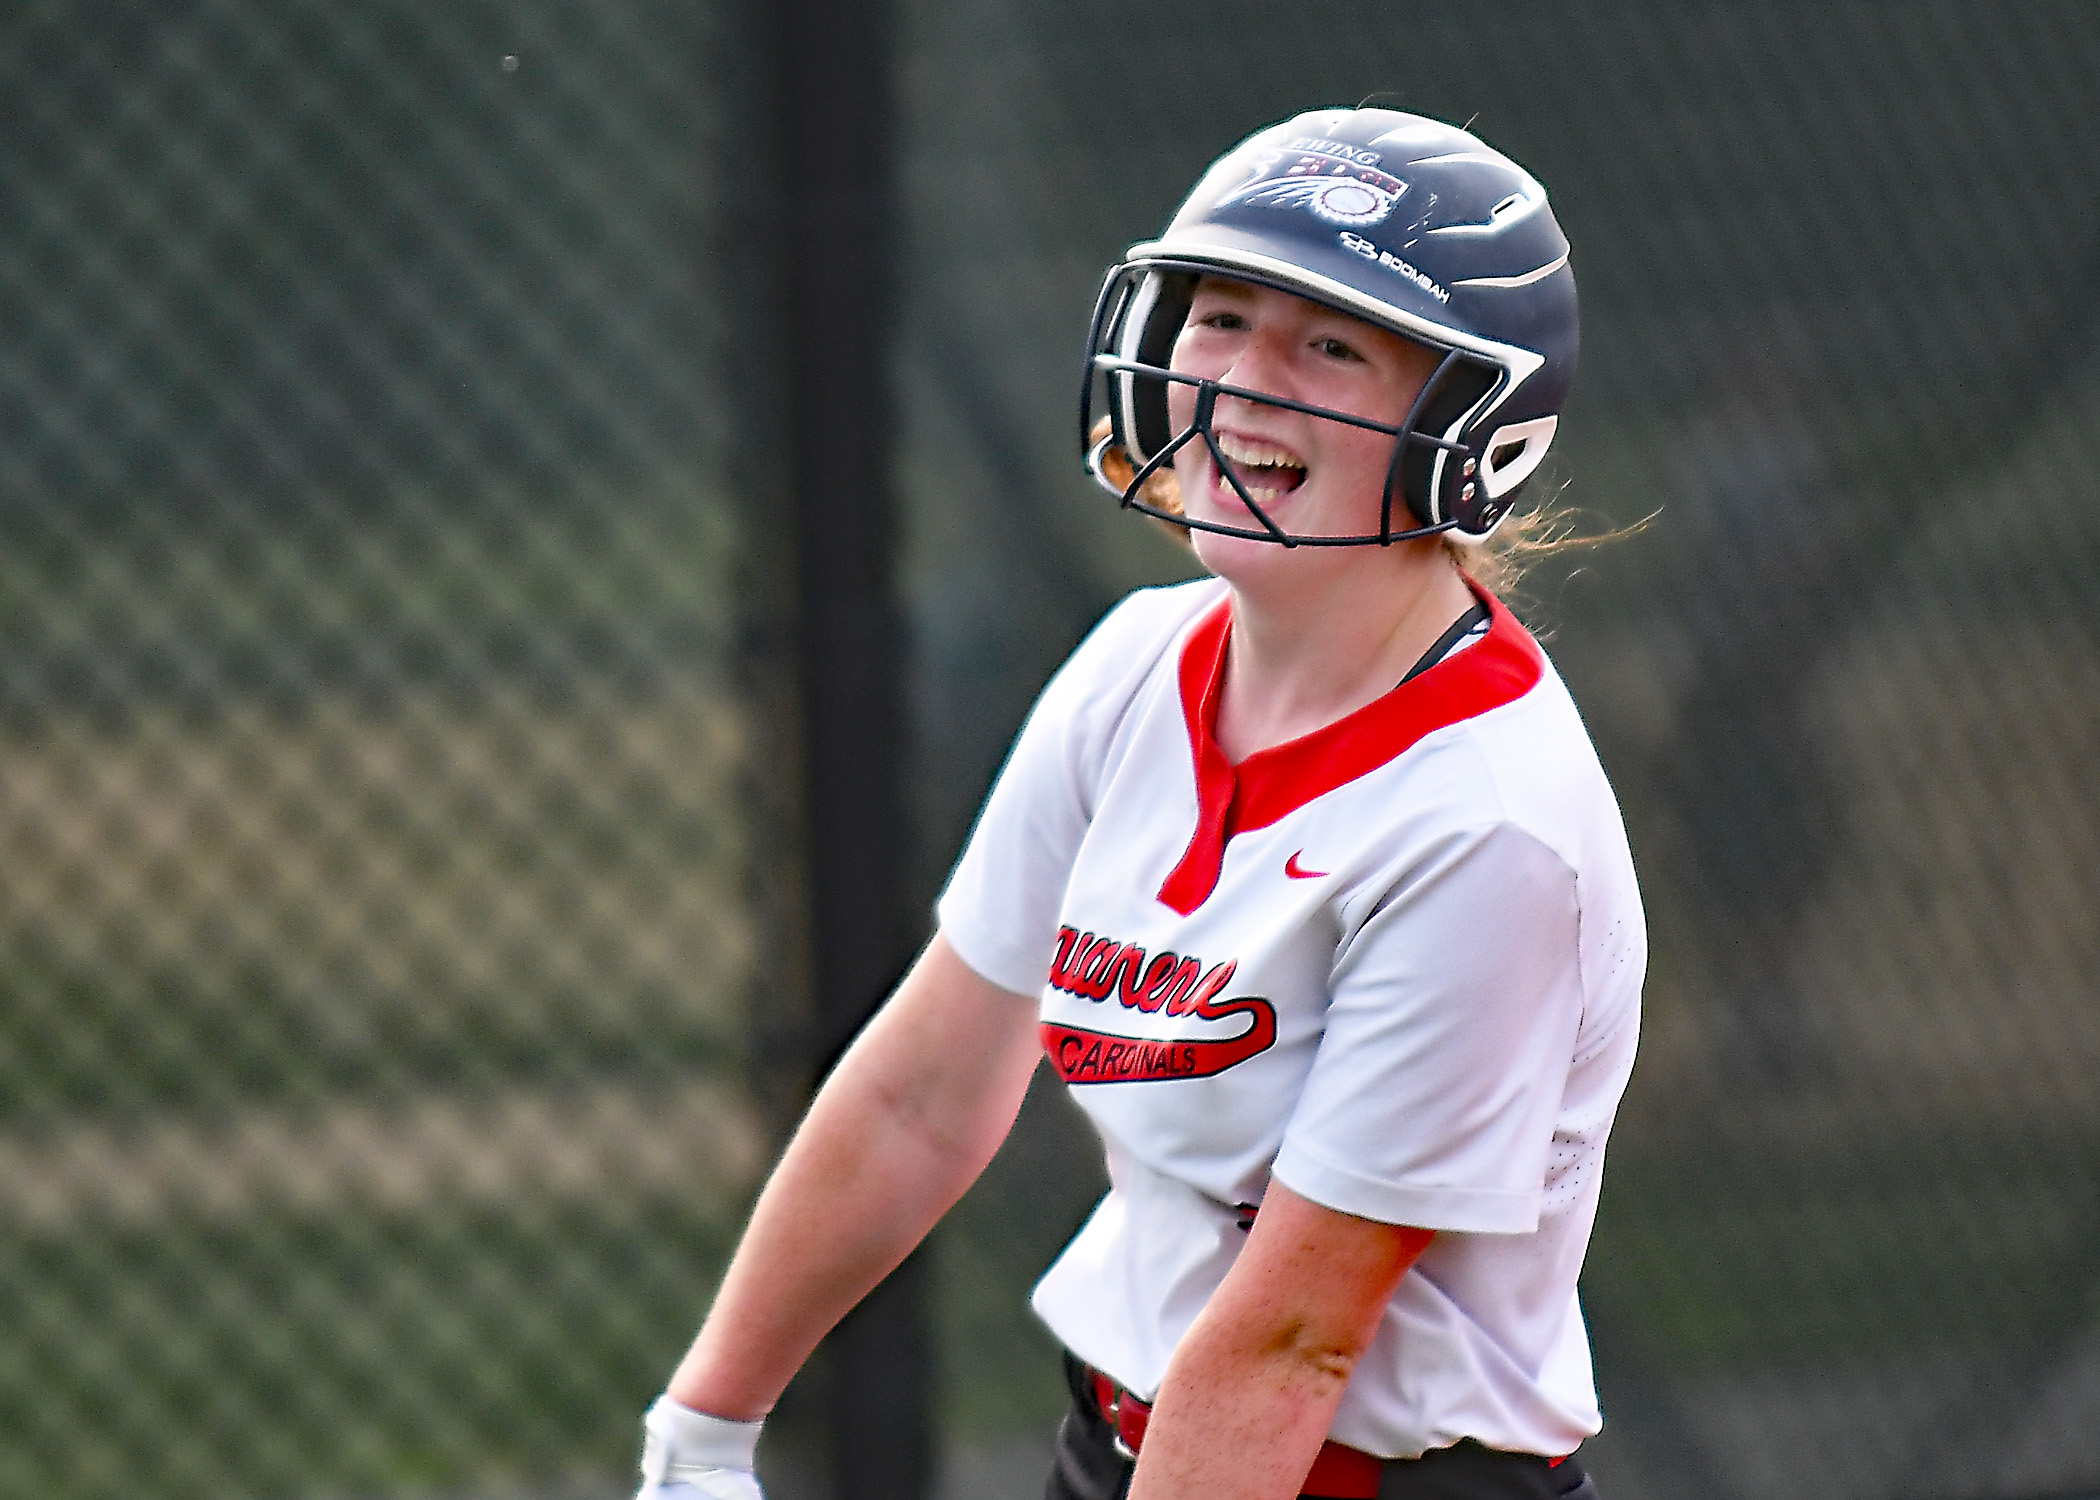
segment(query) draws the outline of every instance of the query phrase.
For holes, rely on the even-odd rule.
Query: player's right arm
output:
[[[824,1334],[908,1254],[985,1168],[1015,1119],[1038,1057],[1037,1002],[977,975],[937,934],[896,992],[859,1035],[822,1087],[763,1191],[704,1325],[666,1392],[684,1406],[736,1421],[763,1417]]]

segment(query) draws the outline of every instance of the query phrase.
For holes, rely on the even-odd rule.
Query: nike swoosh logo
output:
[[[1285,872],[1288,877],[1296,879],[1322,878],[1330,872],[1304,869],[1299,863],[1299,858],[1303,851],[1301,850],[1293,853],[1286,862]]]

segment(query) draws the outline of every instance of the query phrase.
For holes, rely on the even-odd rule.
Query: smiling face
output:
[[[1178,372],[1398,426],[1439,361],[1435,351],[1379,327],[1292,294],[1218,277],[1202,278],[1170,361]],[[1377,534],[1394,437],[1287,409],[1220,395],[1211,423],[1218,447],[1256,503],[1285,531],[1304,537]],[[1182,502],[1191,518],[1258,530],[1262,524],[1223,476],[1207,445],[1197,439],[1181,447],[1174,461]],[[1273,544],[1195,532],[1192,538],[1207,565],[1228,576],[1240,548],[1276,549]],[[1177,433],[1193,422],[1198,392],[1176,384],[1168,389],[1169,418]],[[1414,524],[1396,495],[1395,529]]]

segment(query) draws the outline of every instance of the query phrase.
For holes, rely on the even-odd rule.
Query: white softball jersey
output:
[[[1647,942],[1618,807],[1572,701],[1535,640],[1492,598],[1489,628],[1370,705],[1312,734],[1229,763],[1211,735],[1231,622],[1226,586],[1210,579],[1132,595],[1106,617],[1046,688],[1015,745],[938,906],[942,932],[965,963],[1006,990],[1040,994],[1044,1049],[1101,1134],[1112,1188],[1036,1289],[1033,1307],[1071,1352],[1150,1400],[1176,1345],[1228,1271],[1271,1179],[1335,1211],[1438,1231],[1398,1288],[1345,1393],[1330,1436],[1381,1457],[1411,1457],[1469,1436],[1491,1447],[1557,1456],[1601,1426],[1576,1284],[1598,1199],[1605,1138],[1632,1064]]]

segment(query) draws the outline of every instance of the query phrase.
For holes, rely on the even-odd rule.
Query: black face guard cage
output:
[[[1445,350],[1435,370],[1417,394],[1403,422],[1398,427],[1337,411],[1177,372],[1163,366],[1100,352],[1102,338],[1129,300],[1128,281],[1122,298],[1114,295],[1126,271],[1112,272],[1095,311],[1080,399],[1080,437],[1090,471],[1100,477],[1105,450],[1116,441],[1114,431],[1092,443],[1094,376],[1138,378],[1193,387],[1198,394],[1192,422],[1143,463],[1120,493],[1121,506],[1186,529],[1279,544],[1283,546],[1381,546],[1440,534],[1459,527],[1457,518],[1430,523],[1408,509],[1409,518],[1423,523],[1397,530],[1393,527],[1394,500],[1403,493],[1404,461],[1415,444],[1452,455],[1469,490],[1479,457],[1468,444],[1416,430],[1424,414],[1436,404],[1462,368],[1485,365],[1454,348]],[[1220,451],[1212,426],[1215,403],[1220,394],[1390,436],[1394,442],[1381,499],[1380,526],[1378,532],[1343,536],[1300,536],[1284,531],[1253,498],[1231,462]],[[1146,483],[1170,463],[1179,450],[1200,435],[1216,467],[1261,526],[1261,530],[1201,520],[1151,504],[1140,496]]]

